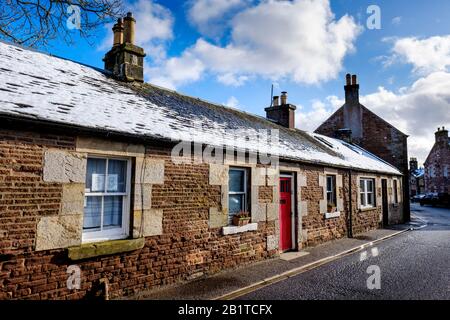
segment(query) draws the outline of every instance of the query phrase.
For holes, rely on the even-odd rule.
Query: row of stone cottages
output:
[[[6,43],[0,45],[0,299],[78,299],[94,295],[105,282],[112,298],[133,294],[142,290],[180,282],[212,274],[222,270],[273,257],[284,251],[295,250],[373,229],[399,218],[402,208],[401,173],[392,166],[359,147],[339,140],[294,129],[294,106],[288,103],[285,93],[266,109],[268,119],[143,83],[143,50],[134,44],[134,19],[129,15],[114,26],[114,45],[105,58],[106,71]],[[241,153],[209,161],[192,156],[191,161],[173,161],[173,151],[180,141],[194,141],[205,148],[224,145]],[[257,151],[273,153],[271,163],[249,161]],[[264,131],[279,139],[272,144],[254,143],[253,136],[261,136]],[[79,271],[80,283],[68,288],[68,269]],[[185,147],[184,160],[190,157]],[[232,219],[238,213],[242,219]]]

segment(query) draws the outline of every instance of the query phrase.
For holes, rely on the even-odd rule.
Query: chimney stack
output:
[[[357,81],[357,76],[348,74],[346,76],[346,84],[344,88],[345,90],[345,100],[346,104],[359,104],[359,85]]]
[[[418,163],[417,158],[410,158],[410,163],[409,161],[410,167],[410,171],[412,172],[418,169]]]
[[[449,143],[449,139],[448,130],[443,127],[442,128],[438,128],[438,130],[435,134],[436,143],[441,143],[445,144]]]
[[[120,81],[133,82],[144,82],[144,61],[145,53],[143,48],[135,45],[135,27],[136,21],[130,11],[125,18],[119,18],[113,28],[114,36],[114,41],[113,46],[109,52],[108,51],[103,59],[105,63],[105,69],[111,72],[114,77]]]
[[[359,86],[358,81],[356,75],[346,74],[346,85],[344,86],[345,92],[345,103],[343,109],[344,122],[342,127],[351,130],[351,140],[358,144],[363,136],[362,119],[362,111],[361,106],[359,102]]]
[[[274,96],[272,102],[272,106],[265,108],[266,114],[266,118],[275,122],[280,125],[291,129],[295,128],[295,114],[296,106],[291,104],[287,104],[287,92],[283,91],[281,95],[281,102],[279,105],[279,96]]]

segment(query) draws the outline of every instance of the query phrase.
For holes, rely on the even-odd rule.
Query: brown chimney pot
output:
[[[287,103],[287,92],[285,91],[283,91],[281,95],[281,105],[286,105]]]
[[[136,21],[133,17],[132,13],[128,12],[126,17],[124,19],[124,42],[127,43],[135,45],[135,27]]]

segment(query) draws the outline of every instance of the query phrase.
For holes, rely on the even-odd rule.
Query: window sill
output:
[[[115,240],[102,242],[98,242],[83,244],[80,246],[72,247],[68,248],[68,257],[73,261],[85,259],[95,257],[109,255],[126,252],[137,250],[143,248],[145,243],[145,238],[139,238],[137,239]]]
[[[340,217],[340,213],[341,215],[340,211],[335,211],[337,212],[326,212],[325,215],[325,219],[330,219]]]
[[[375,210],[378,208],[375,206],[373,207],[369,207],[359,208],[359,212],[365,212]]]
[[[222,234],[225,235],[229,235],[242,233],[250,231],[256,231],[258,228],[258,224],[256,223],[249,223],[249,224],[242,226],[231,226],[223,227],[222,230]]]

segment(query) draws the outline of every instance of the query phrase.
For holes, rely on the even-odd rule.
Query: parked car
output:
[[[415,195],[411,197],[411,202],[415,203],[418,202],[426,196],[426,194],[418,194],[420,195]]]
[[[450,208],[450,195],[446,193],[429,193],[419,200],[421,206],[427,205],[438,206],[438,205],[443,206],[449,206]]]

